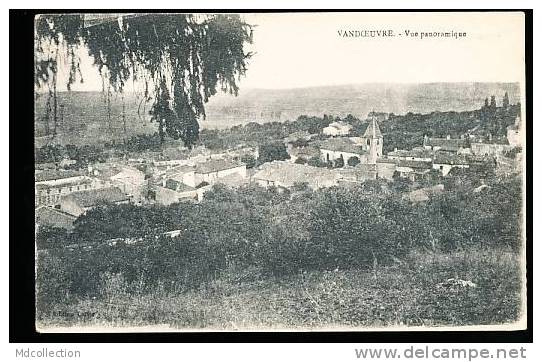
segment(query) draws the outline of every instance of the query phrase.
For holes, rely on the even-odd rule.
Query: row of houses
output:
[[[182,201],[201,201],[208,190],[216,183],[237,187],[252,182],[261,186],[289,188],[302,184],[314,189],[364,182],[369,179],[383,178],[390,179],[397,175],[414,180],[424,177],[434,170],[445,176],[454,168],[466,168],[487,162],[489,155],[497,155],[496,159],[512,148],[516,130],[509,128],[511,140],[508,144],[471,143],[468,139],[434,138],[424,137],[423,146],[407,150],[396,150],[383,155],[383,138],[376,117],[372,117],[362,137],[345,137],[346,129],[342,124],[331,124],[337,131],[326,130],[332,136],[324,140],[313,140],[310,134],[291,135],[287,141],[291,160],[266,163],[249,173],[245,164],[239,161],[240,155],[248,153],[254,156],[254,149],[239,149],[211,155],[207,154],[196,155],[185,160],[166,160],[152,162],[148,164],[142,162],[119,164],[108,163],[94,165],[85,172],[42,170],[36,173],[36,220],[38,224],[70,228],[76,218],[92,208],[105,203],[112,204],[131,203],[135,204],[152,203],[167,205]],[[301,158],[307,159],[317,157],[327,164],[343,164],[338,168],[316,167],[294,162]],[[299,146],[290,146],[296,142]]]
[[[247,177],[246,166],[240,162],[226,159],[213,159],[206,162],[169,168],[152,176],[136,168],[124,165],[108,164],[99,164],[89,168],[88,173],[66,173],[62,171],[51,172],[51,175],[36,173],[36,224],[70,228],[75,219],[90,209],[103,204],[117,204],[130,203],[140,205],[144,203],[157,203],[165,205],[181,201],[200,201],[213,184],[220,182],[232,185],[239,185],[245,182]]]
[[[349,137],[341,136],[349,133],[349,128],[340,122],[331,123],[330,127],[342,131],[332,132],[326,128],[324,133],[333,135],[327,139],[314,141],[305,146],[288,148],[292,161],[297,162],[299,158],[309,159],[317,155],[325,164],[338,166],[347,170],[353,167],[351,174],[364,173],[365,178],[391,178],[394,174],[414,180],[424,177],[433,170],[437,170],[444,176],[448,174],[452,168],[466,168],[473,161],[461,152],[468,149],[468,141],[463,139],[439,138],[424,138],[423,146],[408,150],[395,150],[384,156],[383,151],[384,138],[377,121],[376,117],[372,117],[362,137]],[[291,146],[291,140],[288,141]]]
[[[211,160],[193,165],[178,166],[167,170],[163,173],[158,175],[153,179],[152,196],[153,201],[164,205],[187,200],[200,201],[205,193],[215,184],[219,182],[231,185],[240,185],[244,183],[247,178],[247,172],[246,165],[238,161],[227,159],[211,159]]]

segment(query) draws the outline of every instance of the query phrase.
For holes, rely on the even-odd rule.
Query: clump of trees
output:
[[[58,163],[65,159],[70,159],[76,161],[76,163],[66,167],[76,168],[76,169],[84,167],[90,163],[99,162],[105,162],[107,157],[104,152],[104,148],[99,146],[91,145],[86,145],[78,146],[69,144],[64,146],[56,144],[49,144],[36,149],[35,150],[35,164],[44,163]]]
[[[264,144],[260,146],[258,152],[259,156],[258,159],[258,163],[261,164],[268,162],[271,162],[276,160],[280,161],[289,159],[290,157],[287,151],[286,145],[282,142],[276,142]]]
[[[349,160],[347,161],[348,165],[354,167],[358,165],[361,162],[359,158],[355,156],[353,156],[347,159]]]

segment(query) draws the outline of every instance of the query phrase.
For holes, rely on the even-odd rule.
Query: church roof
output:
[[[379,127],[378,123],[374,117],[373,117],[369,123],[366,130],[364,134],[364,137],[369,138],[383,138],[383,136]]]
[[[367,153],[362,148],[362,147],[356,144],[348,138],[344,137],[338,138],[329,138],[318,143],[319,148],[325,150],[341,152],[354,153],[359,155]]]

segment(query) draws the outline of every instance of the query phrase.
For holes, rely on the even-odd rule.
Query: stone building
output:
[[[77,217],[83,214],[88,210],[100,205],[113,204],[120,204],[129,203],[130,198],[117,187],[110,187],[106,188],[74,192],[61,198],[60,205],[60,210]]]
[[[185,174],[183,181],[190,186],[196,188],[203,183],[213,185],[222,178],[233,174],[237,174],[243,178],[247,177],[246,165],[242,163],[225,159],[220,159],[218,160],[210,160],[206,162],[196,164],[193,171]]]
[[[335,122],[331,122],[328,127],[323,128],[323,133],[324,135],[333,136],[345,136],[349,135],[352,129],[352,125],[349,124],[345,122],[339,121]]]

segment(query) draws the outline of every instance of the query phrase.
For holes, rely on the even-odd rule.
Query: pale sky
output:
[[[524,70],[524,21],[522,13],[293,13],[271,14],[242,14],[246,21],[257,26],[254,30],[254,44],[246,49],[256,53],[249,61],[247,75],[240,83],[241,88],[285,88],[364,83],[476,82],[523,82]],[[92,67],[90,57],[82,58],[82,69],[85,83],[74,85],[73,90],[101,90],[101,81],[96,70]],[[338,30],[385,30],[392,29],[396,37],[364,38],[345,38],[338,35]],[[405,30],[423,32],[446,31],[467,32],[466,38],[454,39],[444,38],[423,39],[406,37]]]

